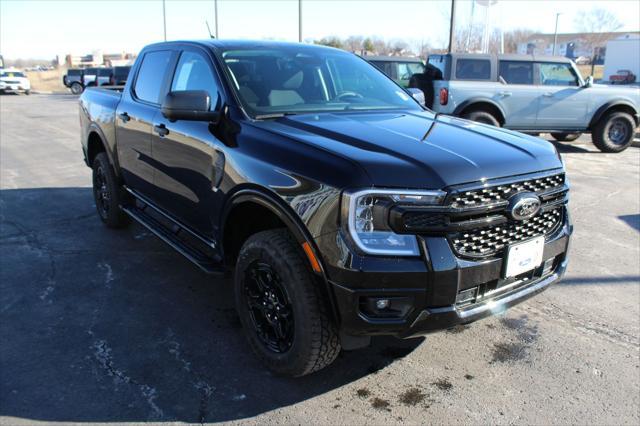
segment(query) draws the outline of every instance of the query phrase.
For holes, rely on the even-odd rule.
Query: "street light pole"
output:
[[[552,52],[552,56],[555,55],[556,50],[557,38],[558,28],[558,24],[559,16],[563,13],[556,13],[555,29],[554,34],[554,39]]]
[[[450,23],[449,46],[448,49],[449,53],[451,53],[453,49],[454,45],[453,46],[454,40],[454,22],[455,14],[456,0],[451,0],[451,4]]]
[[[166,11],[165,0],[162,0],[163,12],[163,25],[164,37],[164,41],[167,41],[166,22]]]
[[[298,11],[299,25],[299,29],[298,34],[299,42],[302,43],[302,0],[298,0]]]
[[[219,38],[218,31],[218,1],[216,0],[214,0],[214,14],[215,34],[215,38],[217,39]]]

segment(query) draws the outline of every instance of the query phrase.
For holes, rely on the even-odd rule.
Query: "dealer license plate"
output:
[[[524,242],[512,245],[508,247],[506,259],[505,278],[516,276],[533,269],[537,267],[542,263],[544,247],[544,237],[542,236]]]

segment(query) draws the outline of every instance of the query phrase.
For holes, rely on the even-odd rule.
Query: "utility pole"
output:
[[[456,0],[451,0],[450,26],[449,42],[449,46],[448,49],[449,53],[452,53],[454,45],[453,46],[454,40],[454,22],[455,14]]]
[[[558,30],[558,24],[559,16],[563,13],[556,13],[555,29],[554,34],[554,39],[552,52],[552,56],[555,55],[556,49],[557,40]]]
[[[298,37],[300,43],[302,43],[302,0],[298,0],[298,16],[299,20]]]
[[[215,17],[214,15],[215,33],[215,38],[217,39],[219,38],[218,29],[218,1],[216,0],[214,0],[214,11]]]
[[[167,40],[166,21],[166,11],[165,0],[162,0],[163,14],[163,22],[164,38],[165,43]]]

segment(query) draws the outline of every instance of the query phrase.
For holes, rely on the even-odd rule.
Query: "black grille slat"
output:
[[[450,198],[449,205],[454,208],[461,208],[480,207],[507,201],[509,197],[516,193],[525,191],[539,193],[546,192],[563,186],[564,182],[564,173],[544,177],[528,179],[523,181],[455,193]]]
[[[552,210],[542,213],[526,221],[519,222],[511,221],[503,225],[483,228],[451,235],[449,237],[453,247],[456,252],[461,255],[475,257],[496,254],[504,249],[509,245],[518,242],[537,236],[552,234],[562,222],[562,208],[557,208]]]

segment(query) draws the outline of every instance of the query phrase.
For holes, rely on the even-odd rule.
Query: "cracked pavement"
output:
[[[137,224],[119,232],[104,228],[95,213],[90,186],[90,171],[82,162],[78,125],[77,98],[73,96],[0,96],[0,424],[129,422],[184,423],[227,422],[249,424],[281,423],[348,424],[438,423],[639,424],[640,414],[640,143],[619,154],[600,154],[583,136],[577,144],[559,145],[572,187],[571,211],[575,226],[569,270],[564,282],[501,315],[467,326],[413,340],[375,339],[371,348],[342,354],[333,366],[302,379],[280,379],[265,371],[249,350],[234,311],[230,281],[208,277]]]

